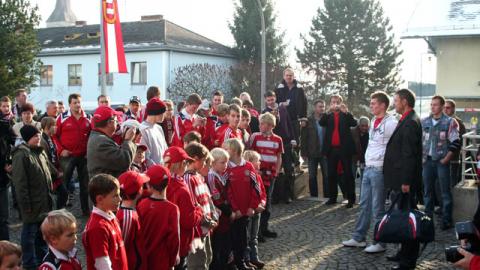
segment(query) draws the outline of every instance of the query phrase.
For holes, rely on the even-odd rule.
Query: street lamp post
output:
[[[262,30],[261,39],[261,109],[263,110],[265,107],[265,100],[264,95],[266,91],[266,38],[265,21],[263,9],[261,2],[261,0],[257,0],[257,3],[260,15],[261,23],[261,32]]]

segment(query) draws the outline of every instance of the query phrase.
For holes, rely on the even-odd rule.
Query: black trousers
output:
[[[87,161],[84,156],[80,157],[68,156],[70,157],[62,157],[60,160],[60,164],[62,168],[64,175],[64,181],[63,186],[64,184],[67,189],[72,178],[75,168],[77,169],[78,177],[79,178],[80,196],[81,209],[83,214],[87,214],[91,212],[90,211],[88,196],[88,187],[89,179],[87,167]]]
[[[294,155],[291,143],[287,142],[288,143],[284,143],[284,152],[282,155],[282,166],[284,170],[284,175],[285,175],[283,188],[283,199],[286,200],[289,198],[293,200],[294,198],[294,185],[295,181],[294,174],[294,165],[293,167],[294,161]]]
[[[270,186],[266,187],[266,205],[265,210],[261,213],[260,222],[259,234],[261,234],[265,231],[268,230],[268,223],[271,215],[272,203],[271,204],[272,199],[272,195],[274,188],[276,180],[275,178],[274,178],[270,180]]]
[[[209,268],[211,270],[220,270],[227,269],[228,261],[232,248],[232,244],[231,233],[230,231],[226,232],[221,232],[215,231],[212,235],[212,261]]]
[[[244,216],[235,220],[231,225],[231,232],[233,248],[234,259],[237,266],[239,266],[245,263],[244,257],[247,246],[247,234],[248,224],[249,218]]]
[[[400,248],[398,252],[399,261],[399,265],[404,267],[411,268],[415,268],[417,259],[418,259],[420,247],[420,241],[408,241],[401,243]],[[415,192],[411,192],[409,197],[410,201],[410,205],[416,208],[417,202]],[[396,190],[392,190],[390,194],[390,199],[393,201],[402,191]]]
[[[342,155],[339,148],[332,148],[327,158],[328,160],[328,190],[329,198],[333,200],[337,200],[338,192],[338,185],[341,184],[342,186],[342,192],[344,192],[343,196],[347,198],[350,203],[354,203],[356,198],[355,191],[355,184],[352,169],[352,156],[346,156]],[[343,175],[339,175],[337,171],[337,167],[339,162],[341,162],[343,169]]]

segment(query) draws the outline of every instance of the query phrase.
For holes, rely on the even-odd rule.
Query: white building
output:
[[[150,85],[160,86],[162,98],[168,98],[166,90],[169,84],[173,79],[174,69],[183,66],[196,63],[205,63],[230,66],[236,61],[230,48],[195,33],[164,19],[160,14],[156,16],[143,16],[141,21],[129,22],[122,23],[122,27],[128,74],[109,74],[107,80],[107,93],[111,98],[113,104],[127,104],[130,96],[138,95],[144,102],[146,91]],[[43,64],[38,86],[31,89],[30,100],[37,108],[44,110],[45,102],[49,100],[61,100],[66,102],[69,94],[74,93],[80,93],[83,98],[84,107],[89,110],[96,108],[96,100],[100,93],[99,76],[100,50],[100,38],[99,25],[88,25],[84,22],[77,22],[73,27],[69,21],[70,16],[64,19],[64,26],[59,27],[61,18],[55,17],[54,27],[42,28],[38,30],[38,39],[42,47],[39,57]],[[69,8],[69,0],[57,0],[66,3],[55,8]],[[63,14],[71,14],[70,10]]]

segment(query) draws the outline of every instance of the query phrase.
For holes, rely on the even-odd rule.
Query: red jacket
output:
[[[194,114],[194,115],[190,117],[186,112],[184,108],[179,114],[175,116],[174,123],[174,136],[172,145],[180,147],[184,148],[183,147],[183,137],[188,133],[192,131],[196,131],[199,132],[204,138],[204,128],[196,127],[192,126],[195,120],[198,116]]]
[[[221,176],[217,173],[211,169],[210,170],[207,177],[207,183],[209,187],[212,199],[215,206],[219,209],[221,213],[219,219],[218,225],[214,230],[219,232],[224,233],[228,232],[230,225],[230,218],[232,210],[228,202],[226,183],[226,176]]]
[[[71,152],[71,156],[85,156],[86,152],[88,139],[91,129],[90,116],[86,114],[82,110],[82,116],[78,120],[73,116],[71,114],[69,110],[57,117],[57,131],[55,135],[56,140],[57,144],[57,150],[60,155],[65,149]]]
[[[227,124],[226,124],[217,129],[216,134],[216,140],[215,138],[216,147],[222,147],[224,141],[225,141],[232,138],[237,138],[241,140],[243,143],[243,135],[242,131],[238,128],[234,130]]]
[[[238,165],[230,161],[228,164],[227,173],[228,180],[227,187],[227,195],[233,212],[240,211],[244,217],[246,216],[248,208],[255,209],[260,205],[261,199],[261,189],[258,183],[257,174],[255,169],[251,163],[242,159],[241,163]]]
[[[204,134],[202,138],[202,144],[203,144],[210,150],[214,148],[215,146],[215,138],[216,128],[217,118],[216,116],[212,116],[207,118]]]
[[[203,216],[203,210],[199,205],[195,205],[189,190],[182,177],[176,176],[172,176],[173,180],[169,184],[167,190],[167,199],[171,202],[178,206],[180,215],[180,251],[179,253],[180,257],[187,256],[190,250],[192,241],[194,236],[194,229],[201,223]]]
[[[145,260],[146,258],[147,269],[154,269],[165,270],[170,269],[175,266],[176,260],[179,253],[180,242],[179,227],[179,210],[176,205],[166,200],[160,199],[155,199],[150,197],[141,201],[137,206],[138,212],[142,226],[142,235],[144,239],[146,253]]]
[[[136,210],[134,209],[124,207],[120,207],[116,214],[118,220],[122,231],[122,235],[124,242],[127,256],[128,264],[128,269],[136,270],[141,269],[148,269],[145,261],[142,261],[146,258],[145,248],[143,240],[141,236],[141,229],[138,215]]]

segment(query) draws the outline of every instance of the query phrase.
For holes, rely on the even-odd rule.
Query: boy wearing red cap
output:
[[[145,256],[145,249],[142,237],[141,236],[141,227],[138,214],[135,208],[137,201],[141,197],[143,189],[143,185],[149,181],[149,177],[147,175],[132,171],[128,171],[119,176],[120,190],[120,195],[122,199],[122,202],[116,216],[120,224],[121,229],[128,261],[128,269],[136,270],[141,269],[148,269],[144,260]]]
[[[180,214],[180,248],[179,252],[180,260],[179,264],[174,269],[186,269],[186,257],[191,249],[191,245],[194,237],[194,229],[201,224],[204,215],[203,210],[200,205],[194,203],[193,197],[188,187],[183,178],[186,167],[185,160],[193,160],[182,148],[176,146],[168,148],[164,155],[165,164],[170,171],[172,179],[167,190],[167,199],[178,206]]]
[[[145,155],[147,166],[158,165],[163,164],[163,159],[162,157],[167,148],[168,148],[163,130],[159,124],[163,122],[166,109],[166,105],[158,98],[154,97],[148,101],[146,108],[146,112],[147,116],[144,122],[141,124],[140,129],[142,136],[140,143],[146,146],[147,148]]]
[[[210,238],[210,230],[214,228],[217,224],[215,209],[208,187],[203,177],[199,172],[204,168],[209,152],[207,148],[201,144],[196,142],[192,142],[185,147],[185,152],[194,160],[187,160],[187,170],[184,175],[184,180],[189,188],[195,203],[201,206],[203,210],[203,216],[202,223],[195,228],[194,239],[192,246],[192,252],[188,256],[188,269],[207,269],[211,262],[212,258],[212,254]]]
[[[224,125],[223,128],[221,126],[216,132],[216,138],[215,142],[217,143],[216,146],[222,146],[224,141],[233,138],[237,138],[243,141],[243,134],[239,128],[241,113],[241,109],[237,104],[233,104],[229,106],[228,121],[228,125]]]
[[[233,250],[236,267],[240,270],[251,269],[255,269],[245,264],[245,255],[247,248],[247,226],[250,218],[255,214],[255,210],[261,205],[261,188],[259,185],[255,168],[251,163],[242,158],[244,146],[240,139],[229,139],[224,142],[223,147],[229,153],[230,157],[226,173],[228,178],[227,183],[227,196],[233,212],[235,212],[235,219],[231,226]]]
[[[180,260],[179,253],[180,242],[179,227],[179,210],[177,206],[166,199],[166,189],[170,180],[170,174],[167,168],[158,165],[154,165],[147,170],[147,174],[150,179],[147,185],[152,193],[150,197],[143,200],[137,206],[138,212],[142,226],[142,234],[144,239],[146,254],[145,253],[146,263],[146,269],[154,269],[165,270],[170,269],[176,265]]]

